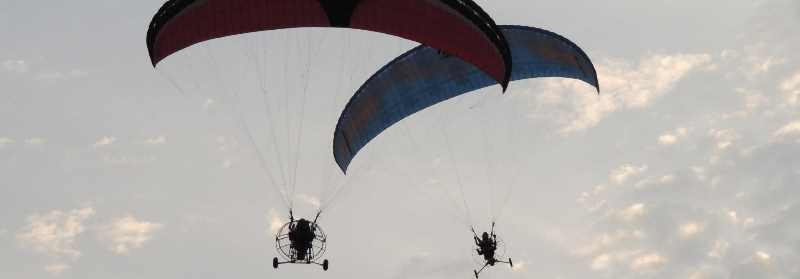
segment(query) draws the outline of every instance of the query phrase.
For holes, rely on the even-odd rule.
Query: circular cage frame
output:
[[[326,251],[327,245],[327,235],[317,223],[311,223],[311,228],[315,235],[312,245],[311,251],[305,259],[300,262],[297,258],[296,251],[291,246],[291,242],[289,239],[289,226],[298,224],[298,220],[294,220],[294,221],[284,224],[277,233],[275,239],[275,247],[283,260],[287,262],[295,263],[297,262],[312,263],[323,257]]]

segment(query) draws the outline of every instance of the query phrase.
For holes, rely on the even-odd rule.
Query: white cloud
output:
[[[303,194],[299,194],[295,196],[305,203],[312,206],[317,209],[321,207],[321,202],[319,198],[314,196]]]
[[[627,221],[631,221],[640,217],[644,216],[646,213],[646,209],[645,204],[641,203],[636,203],[620,211],[618,214],[621,218]]]
[[[611,256],[608,254],[602,254],[593,258],[591,264],[591,268],[594,270],[602,270],[608,268],[611,261]]]
[[[16,236],[17,240],[24,246],[32,249],[38,252],[54,257],[68,257],[76,260],[82,254],[75,247],[76,238],[85,230],[82,223],[95,214],[95,209],[87,208],[71,210],[70,212],[54,211],[44,214],[34,214],[28,218],[28,225],[20,232]]]
[[[221,166],[224,169],[228,169],[232,167],[234,163],[232,159],[227,158],[223,160]]]
[[[708,257],[720,259],[724,257],[726,255],[727,251],[730,246],[730,243],[726,241],[722,240],[716,240],[714,244],[714,246],[707,254]]]
[[[46,143],[47,141],[46,139],[38,137],[33,137],[35,138],[30,138],[25,141],[26,144],[29,145],[42,145]]]
[[[676,55],[652,55],[641,60],[636,68],[623,62],[612,61],[601,67],[598,75],[609,92],[615,91],[623,105],[630,108],[642,108],[651,104],[657,98],[663,95],[692,70],[709,64],[712,60],[709,54],[680,54]]]
[[[739,50],[726,49],[721,52],[720,57],[724,60],[732,63],[733,67],[739,72],[728,73],[729,78],[737,78],[742,76],[748,80],[755,80],[768,72],[776,66],[781,65],[786,63],[786,59],[777,57],[767,53],[769,50],[768,46],[762,43],[750,45],[743,47]]]
[[[524,261],[515,261],[513,266],[512,269],[513,272],[525,272],[528,270],[527,267],[527,263]]]
[[[673,145],[677,143],[681,140],[685,138],[688,132],[687,128],[679,127],[673,131],[667,132],[658,137],[658,144],[667,146],[668,145]]]
[[[145,165],[157,161],[157,157],[152,155],[142,154],[127,155],[121,154],[123,155],[103,155],[102,161],[110,165],[127,167],[132,166],[136,166]]]
[[[681,237],[686,238],[691,238],[700,233],[703,232],[704,228],[702,224],[699,224],[694,222],[690,222],[684,224],[679,227],[679,233]]]
[[[165,136],[159,136],[155,137],[149,138],[145,140],[145,143],[149,145],[161,145],[165,144],[167,140]]]
[[[285,222],[281,217],[277,210],[273,209],[270,209],[268,214],[269,224],[269,230],[271,234],[272,235],[276,235],[281,228],[285,223]]]
[[[116,140],[116,138],[112,136],[104,136],[96,141],[93,145],[96,148],[104,147],[105,146],[112,145]]]
[[[763,251],[757,251],[755,254],[755,258],[760,262],[766,264],[770,263],[772,256],[769,254]]]
[[[7,137],[0,137],[0,148],[3,148],[7,146],[15,143],[15,140]]]
[[[109,242],[110,246],[109,249],[113,252],[121,255],[128,254],[133,249],[141,248],[147,242],[151,240],[156,232],[162,229],[164,225],[156,223],[141,221],[132,216],[128,216],[117,219],[101,230],[101,237]]]
[[[636,66],[626,61],[609,59],[596,65],[601,86],[601,93],[598,95],[589,88],[581,83],[570,80],[552,79],[544,83],[544,91],[540,94],[536,94],[536,101],[539,106],[559,108],[563,109],[557,113],[554,119],[562,125],[560,132],[565,133],[575,132],[596,126],[599,122],[613,112],[625,109],[641,109],[649,106],[672,89],[676,84],[692,71],[709,65],[713,59],[707,54],[683,54],[667,55],[657,54],[642,58]],[[579,92],[575,94],[565,94],[568,92]]]
[[[732,146],[735,142],[740,137],[738,133],[731,129],[724,129],[720,130],[716,129],[709,130],[709,134],[715,141],[715,146],[718,151],[722,151],[726,150]]]
[[[660,183],[671,183],[675,181],[675,176],[673,175],[663,175],[659,180]]]
[[[650,254],[641,255],[635,258],[631,263],[631,269],[635,271],[641,271],[660,267],[667,263],[667,259],[659,254],[657,253],[648,253]]]
[[[57,264],[52,264],[48,265],[44,268],[46,272],[56,276],[61,274],[69,269],[70,269],[70,265],[63,263],[55,263]]]
[[[18,73],[23,74],[21,73],[26,73],[30,71],[30,67],[26,61],[22,60],[7,60],[2,63],[4,70],[11,72]]]
[[[800,121],[795,121],[785,125],[773,133],[773,137],[777,140],[784,139],[792,137],[800,137]]]
[[[206,99],[202,106],[202,107],[204,110],[208,110],[215,106],[217,102],[213,99],[209,98],[207,99]]]
[[[217,135],[216,140],[218,144],[218,150],[221,152],[231,151],[236,150],[239,146],[239,141],[232,137],[230,138],[223,136],[218,136]]]
[[[65,72],[59,71],[43,72],[36,75],[35,79],[43,81],[49,81],[64,80],[82,78],[88,76],[88,72],[78,69],[73,69]]]
[[[613,182],[617,184],[622,184],[626,182],[630,178],[637,176],[641,174],[647,170],[647,165],[637,166],[630,164],[625,164],[612,171],[609,176],[609,179]]]
[[[627,231],[629,230],[618,230],[612,233],[603,233],[592,240],[588,245],[579,248],[574,252],[578,255],[585,256],[595,254],[608,248],[624,242],[640,240],[646,237],[643,231],[637,230]]]
[[[785,101],[792,106],[796,106],[800,104],[800,70],[791,77],[785,80],[780,84],[780,88],[784,95]]]
[[[762,60],[762,61],[754,63],[752,66],[751,71],[755,75],[766,73],[774,66],[779,65],[785,63],[785,61],[781,59],[778,59],[774,57],[767,57]]]
[[[677,143],[678,139],[675,135],[668,133],[661,135],[658,139],[659,144],[664,145],[672,145],[676,143]]]
[[[728,218],[731,223],[736,225],[740,225],[746,227],[751,226],[755,223],[755,219],[753,217],[749,217],[745,218],[739,216],[739,215],[740,214],[735,211],[732,210],[728,212]]]

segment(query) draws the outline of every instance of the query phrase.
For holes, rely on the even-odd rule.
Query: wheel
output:
[[[324,268],[322,269],[326,271],[328,270],[329,262],[326,258],[323,262],[322,267]]]
[[[513,268],[513,262],[511,258],[509,258],[508,261],[511,267]]]
[[[278,259],[279,258],[275,257],[274,256],[272,264],[273,268],[277,269],[279,264]]]
[[[478,277],[478,272],[475,270],[474,269],[474,274],[476,279],[480,277]]]

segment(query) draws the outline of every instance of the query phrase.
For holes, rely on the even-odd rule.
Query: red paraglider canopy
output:
[[[170,55],[194,44],[221,37],[252,32],[299,27],[334,27],[359,29],[389,34],[415,41],[461,58],[485,72],[505,87],[510,79],[511,57],[507,43],[492,19],[471,0],[277,0],[169,0],[164,4],[151,21],[147,36],[147,44],[152,64],[156,64]]]

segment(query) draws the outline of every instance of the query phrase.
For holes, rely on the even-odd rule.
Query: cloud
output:
[[[607,188],[592,193],[593,198],[605,201],[605,210],[587,211],[585,229],[570,228],[576,235],[566,237],[573,240],[574,255],[584,260],[587,267],[594,272],[592,278],[632,278],[631,271],[644,274],[649,278],[729,278],[733,274],[740,274],[742,278],[796,278],[800,271],[786,264],[800,260],[797,218],[800,214],[800,208],[797,204],[797,184],[800,174],[797,170],[800,149],[792,143],[770,141],[762,136],[772,134],[748,130],[739,133],[732,129],[717,129],[710,133],[711,144],[704,146],[705,150],[690,149],[686,161],[701,161],[708,165],[696,166],[688,165],[683,169],[675,169],[673,165],[649,164],[648,172],[662,172],[661,167],[670,172],[669,179],[658,179],[665,176],[646,177],[633,184]],[[713,164],[703,161],[707,156],[719,153],[721,148],[735,164]],[[738,155],[746,148],[738,146],[736,142],[754,143],[758,146],[747,156]],[[641,181],[665,181],[658,187],[638,187]],[[684,140],[706,141],[703,137],[688,138]],[[752,137],[765,141],[761,143],[753,142]],[[636,238],[631,231],[639,231]]]
[[[30,71],[30,67],[28,63],[26,61],[22,60],[7,60],[2,63],[3,69],[9,72],[11,72],[21,74],[26,73]]]
[[[750,226],[754,224],[755,223],[755,219],[753,217],[749,217],[745,218],[739,216],[738,212],[730,210],[727,214],[729,220],[732,224],[744,226]]]
[[[689,222],[684,224],[679,227],[679,233],[682,238],[690,238],[700,233],[704,230],[704,227],[700,224],[693,222]]]
[[[152,137],[145,140],[145,144],[152,145],[161,145],[165,144],[167,140],[165,136],[158,136],[156,137]]]
[[[56,276],[61,274],[69,269],[70,269],[70,265],[63,263],[58,263],[56,264],[51,264],[44,267],[45,271],[50,274]]]
[[[795,138],[800,137],[800,121],[795,121],[785,125],[773,133],[773,138],[776,140],[791,138]]]
[[[648,169],[647,165],[637,166],[630,164],[625,164],[612,171],[609,176],[609,178],[612,182],[617,184],[621,184],[625,183],[628,179],[639,175],[643,173]]]
[[[635,271],[641,271],[660,267],[667,263],[667,259],[661,255],[657,253],[651,253],[647,254],[641,255],[634,259],[631,263],[630,268]]]
[[[224,136],[217,136],[216,139],[218,146],[218,150],[221,152],[233,151],[239,148],[239,143],[237,139],[233,137],[229,138]]]
[[[157,161],[157,157],[152,155],[144,154],[139,154],[127,155],[123,154],[121,155],[103,155],[102,161],[108,164],[114,166],[126,167],[146,165]]]
[[[295,196],[301,201],[307,204],[312,206],[318,210],[321,206],[321,202],[319,198],[314,196],[303,194],[299,194]]]
[[[638,67],[633,67],[623,61],[610,61],[602,67],[599,75],[610,94],[618,95],[621,102],[627,108],[640,108],[647,107],[657,98],[663,95],[690,72],[695,69],[710,64],[712,60],[709,54],[679,54],[677,55],[652,55],[641,60]]]
[[[781,83],[780,88],[784,95],[784,99],[786,103],[792,106],[800,105],[800,71],[792,77],[786,80]]]
[[[30,73],[33,79],[40,81],[51,81],[84,78],[90,74],[86,71],[81,69],[61,70],[42,70],[42,64],[43,60],[37,60],[32,63],[28,61],[19,59],[13,59],[11,60],[7,60],[0,63],[3,71],[19,74],[26,74]]]
[[[624,209],[620,211],[619,211],[618,215],[624,220],[628,221],[632,221],[636,219],[645,215],[646,213],[646,209],[645,204],[641,203],[637,203],[632,205],[631,205]]]
[[[392,278],[456,278],[466,270],[472,269],[472,263],[468,260],[461,258],[454,259],[444,255],[435,255],[427,253],[420,253],[411,257],[406,263],[402,265],[397,275]]]
[[[600,270],[608,268],[611,261],[611,256],[608,254],[600,254],[592,259],[591,263],[590,267],[594,270]]]
[[[35,138],[30,138],[25,141],[26,144],[29,145],[42,145],[46,143],[47,141],[46,139],[38,137],[33,137]]]
[[[687,136],[688,131],[686,128],[680,127],[673,131],[667,132],[658,137],[658,144],[665,146],[674,145]]]
[[[42,81],[50,81],[65,80],[82,78],[88,76],[88,72],[78,69],[73,69],[65,72],[59,71],[42,72],[36,75],[35,79]]]
[[[234,164],[233,159],[227,158],[222,161],[221,166],[224,169],[230,169],[233,165]]]
[[[111,145],[116,141],[116,138],[111,136],[104,136],[96,141],[93,145],[93,147],[98,148],[106,146]]]
[[[77,259],[81,254],[75,246],[76,238],[85,231],[83,222],[94,215],[96,211],[92,208],[88,207],[87,208],[77,209],[66,212],[56,210],[45,214],[34,214],[28,218],[28,225],[20,232],[16,236],[19,243],[26,247],[43,254],[58,258],[63,257],[67,257],[73,259]]]
[[[768,45],[763,43],[757,43],[742,47],[737,50],[728,49],[724,50],[720,53],[720,57],[723,61],[730,62],[735,71],[727,73],[728,78],[735,79],[742,77],[750,81],[755,80],[770,72],[775,67],[787,63],[786,59],[778,57],[769,53],[770,49]]]
[[[120,255],[129,254],[132,249],[140,248],[147,242],[151,240],[156,232],[162,229],[164,225],[156,223],[141,221],[132,216],[127,216],[115,220],[100,231],[101,238],[109,242],[109,249],[113,252]]]
[[[769,254],[763,251],[757,251],[755,254],[755,259],[762,263],[767,264],[769,264],[772,259],[772,256]]]
[[[270,209],[268,215],[269,227],[269,231],[273,236],[277,234],[278,232],[286,222],[282,219],[280,214],[278,214],[278,211],[274,209]]]
[[[217,101],[213,99],[209,98],[207,99],[206,99],[202,106],[203,109],[205,110],[209,110],[213,108],[216,105]]]
[[[732,129],[710,129],[708,133],[715,141],[715,146],[717,151],[723,151],[729,149],[740,137],[738,133]]]
[[[717,239],[719,240],[715,240],[713,247],[707,254],[707,256],[713,258],[720,259],[726,256],[727,251],[731,244],[727,241]]]
[[[617,111],[629,109],[642,109],[648,107],[671,90],[674,86],[694,70],[707,68],[713,62],[710,54],[675,54],[671,55],[655,54],[643,58],[635,65],[627,61],[621,60],[609,59],[597,64],[598,76],[602,87],[599,95],[595,94],[592,89],[577,81],[558,79],[549,79],[543,84],[543,88],[532,89],[542,94],[535,94],[537,109],[532,117],[538,117],[543,108],[556,109],[554,113],[546,113],[545,117],[553,117],[561,126],[560,133],[571,133],[587,129],[595,126],[610,114]],[[572,95],[567,92],[578,92]]]
[[[523,261],[515,261],[513,266],[512,269],[513,272],[527,272],[528,268],[527,267],[527,262]]]
[[[15,143],[15,140],[7,137],[0,137],[0,148],[3,148],[7,146]]]

